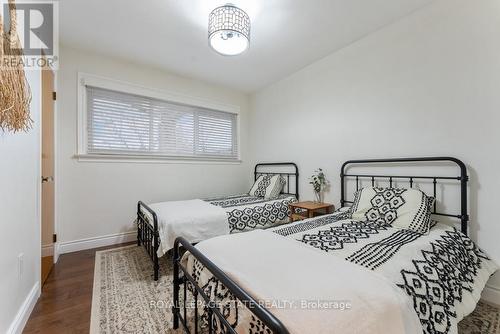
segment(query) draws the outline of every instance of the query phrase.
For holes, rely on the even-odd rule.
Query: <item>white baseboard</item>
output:
[[[7,334],[21,334],[38,299],[40,295],[41,291],[40,287],[40,283],[41,282],[37,281],[31,290],[23,303],[17,313],[11,325],[7,331]]]
[[[481,299],[482,299],[488,302],[498,305],[500,305],[500,289],[492,286],[486,285],[482,293]]]
[[[49,256],[53,256],[54,254],[54,244],[51,244],[47,245],[42,245],[41,256],[44,257]]]
[[[55,243],[54,244],[54,263],[57,263],[58,261],[59,256],[60,254],[60,250],[59,243],[57,242]]]
[[[137,240],[137,232],[134,231],[130,232],[120,233],[109,235],[96,237],[77,240],[64,242],[60,242],[57,249],[57,253],[58,255],[77,251],[95,248],[128,242],[131,242]]]

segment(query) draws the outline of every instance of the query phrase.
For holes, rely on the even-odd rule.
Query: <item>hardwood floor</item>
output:
[[[55,334],[62,333],[66,334],[75,333],[89,333],[90,322],[94,268],[95,252],[99,250],[108,249],[133,244],[132,243],[117,245],[65,254],[59,257],[58,263],[54,266],[47,279],[42,289],[42,293],[25,327],[23,333],[48,333]]]

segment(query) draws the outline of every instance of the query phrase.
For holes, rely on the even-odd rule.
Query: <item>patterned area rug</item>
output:
[[[125,247],[96,252],[90,334],[103,333],[183,333],[172,329],[171,303],[172,297],[172,266],[171,261],[167,261],[167,256],[160,258],[160,278],[156,283],[153,279],[152,270],[152,262],[143,247],[133,246]]]
[[[459,324],[459,334],[496,334],[500,333],[500,308],[496,306],[491,305],[484,302],[480,302],[476,308],[473,313],[468,316],[462,320]]]
[[[152,278],[152,264],[146,252],[142,247],[130,246],[97,252],[96,257],[90,334],[129,333],[156,333],[181,334],[182,330],[172,331],[171,301],[172,297],[172,264],[166,256],[160,259],[160,279],[155,283]],[[459,334],[500,334],[500,308],[481,302],[473,313],[459,323]]]

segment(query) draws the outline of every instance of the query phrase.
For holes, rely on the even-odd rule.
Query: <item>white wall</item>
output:
[[[39,289],[41,251],[40,234],[40,212],[39,202],[40,180],[40,141],[40,96],[41,82],[40,71],[27,71],[26,73],[32,93],[31,116],[34,121],[34,127],[28,132],[14,134],[0,131],[0,222],[2,231],[0,242],[0,265],[2,269],[0,277],[0,333],[7,333],[22,329],[30,311],[29,302],[33,302],[38,297]],[[24,254],[21,274],[18,265],[18,254]]]
[[[360,158],[442,155],[450,155],[463,159],[468,165],[472,179],[470,188],[473,238],[500,263],[500,225],[496,206],[500,187],[498,168],[500,164],[498,123],[500,116],[500,1],[441,0],[319,61],[255,94],[252,100],[251,134],[254,160],[292,160],[298,162],[301,172],[302,199],[312,198],[312,189],[307,183],[307,177],[318,167],[323,167],[332,182],[332,190],[325,198],[339,205],[340,164],[346,160]],[[500,288],[500,277],[489,283]]]
[[[173,75],[157,69],[68,48],[63,46],[60,53],[60,69],[58,75],[57,172],[56,180],[58,201],[56,205],[59,239],[63,244],[77,240],[114,234],[134,230],[132,223],[136,210],[136,204],[138,200],[149,202],[185,199],[247,191],[251,184],[252,179],[251,166],[247,163],[248,155],[248,96],[231,90]],[[169,91],[241,107],[241,150],[242,164],[188,164],[105,163],[79,162],[74,157],[77,151],[77,75],[79,71],[123,81],[150,88]]]

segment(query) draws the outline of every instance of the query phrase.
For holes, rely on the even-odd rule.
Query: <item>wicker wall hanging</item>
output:
[[[23,52],[17,32],[17,21],[14,0],[9,0],[9,6],[10,28],[8,32],[4,30],[4,24],[0,14],[0,60],[2,63],[0,65],[0,129],[14,132],[21,131],[27,131],[33,126],[33,121],[30,116],[31,91],[25,75],[23,61]]]

